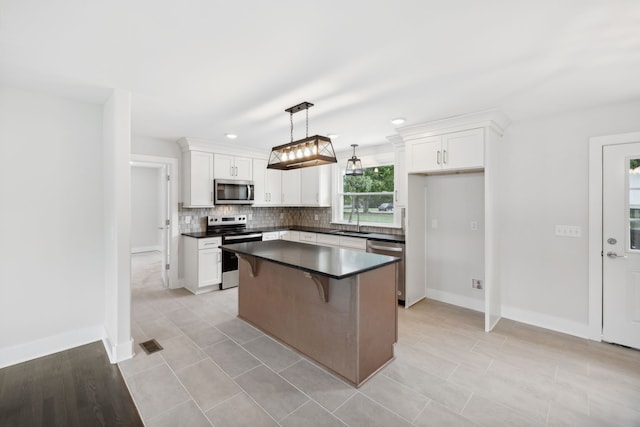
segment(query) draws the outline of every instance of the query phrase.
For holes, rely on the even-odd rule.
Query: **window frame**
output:
[[[379,195],[386,195],[390,196],[393,203],[395,203],[394,199],[397,181],[396,177],[397,169],[395,162],[395,154],[392,150],[391,152],[377,153],[373,155],[369,155],[359,156],[362,162],[364,167],[368,169],[381,166],[393,166],[394,170],[393,190],[384,192],[370,192],[356,193],[350,192],[346,193],[343,191],[344,187],[343,178],[345,176],[346,164],[346,159],[333,166],[332,216],[332,224],[347,225],[356,225],[355,219],[350,222],[343,218],[342,214],[344,210],[344,196]],[[399,211],[394,204],[393,215],[393,219],[391,223],[371,222],[360,221],[360,226],[370,227],[393,228],[401,228]]]

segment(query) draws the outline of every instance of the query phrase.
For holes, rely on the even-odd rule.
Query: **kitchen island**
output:
[[[278,240],[223,245],[221,249],[236,253],[239,258],[238,316],[273,337],[324,366],[350,383],[358,387],[394,358],[393,345],[397,340],[397,265],[399,258],[339,248],[318,246]]]

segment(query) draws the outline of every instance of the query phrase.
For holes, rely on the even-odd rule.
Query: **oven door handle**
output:
[[[368,248],[376,250],[379,250],[391,252],[402,252],[403,250],[403,248],[397,247],[381,246],[375,245],[369,245]]]
[[[258,233],[254,234],[245,235],[237,236],[225,236],[224,239],[225,241],[229,241],[245,239],[262,237],[262,233]]]

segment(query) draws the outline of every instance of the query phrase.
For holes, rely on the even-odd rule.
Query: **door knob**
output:
[[[617,253],[610,251],[605,254],[610,258],[627,258],[627,256],[625,255],[617,255]]]

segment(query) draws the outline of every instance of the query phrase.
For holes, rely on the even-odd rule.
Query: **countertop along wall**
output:
[[[499,230],[498,246],[499,266],[497,273],[502,287],[503,317],[509,318],[584,337],[588,336],[588,166],[589,137],[630,132],[640,130],[640,101],[636,101],[514,122],[508,128],[497,152],[499,157],[494,164],[499,184],[495,191],[499,202],[495,208]],[[581,226],[582,238],[558,237],[554,234],[556,224]]]

